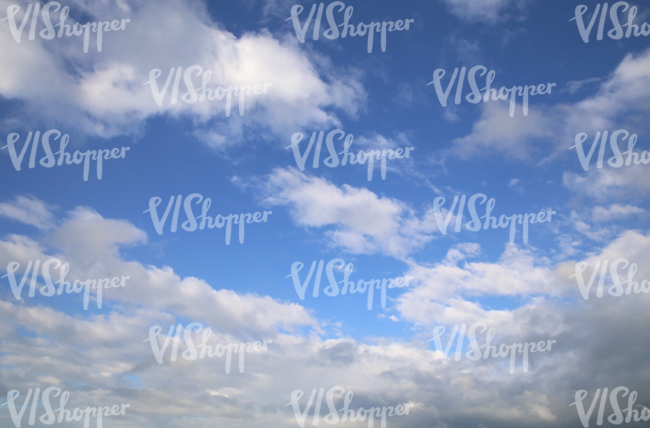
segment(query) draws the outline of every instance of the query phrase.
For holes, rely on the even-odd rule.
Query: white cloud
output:
[[[18,195],[12,203],[0,203],[0,215],[35,227],[42,230],[51,228],[54,224],[54,217],[51,212],[52,207],[49,206],[42,201],[32,196],[24,196]]]
[[[506,311],[487,311],[479,305],[463,299],[467,297],[496,296],[527,297],[533,295],[559,295],[559,290],[553,283],[548,260],[538,259],[531,252],[519,249],[516,245],[507,245],[498,263],[472,262],[466,260],[477,256],[481,250],[478,244],[462,244],[450,249],[445,260],[432,266],[419,265],[413,262],[407,274],[415,277],[413,288],[398,297],[396,306],[403,318],[411,322],[422,324],[429,324],[434,321],[449,323],[463,322],[467,319],[490,316],[502,319],[509,316]]]
[[[444,262],[430,267],[412,266],[411,271],[423,275],[396,301],[399,313],[385,318],[414,324],[483,322],[497,328],[496,344],[557,339],[552,352],[531,354],[529,372],[524,375],[518,358],[515,375],[509,375],[506,358],[441,362],[429,342],[430,332],[417,330],[410,342],[392,342],[384,338],[357,340],[347,337],[324,339],[317,327],[321,321],[313,319],[300,305],[281,303],[268,296],[244,295],[228,290],[214,290],[204,281],[190,277],[181,278],[169,267],[161,269],[122,259],[116,248],[142,243],[145,234],[126,221],[104,218],[90,208],[76,208],[41,242],[14,236],[0,241],[0,264],[26,257],[47,258],[50,243],[63,251],[55,256],[69,262],[78,276],[104,272],[131,275],[132,283],[106,297],[112,303],[107,314],[83,313],[68,315],[52,307],[0,299],[0,368],[4,389],[19,389],[23,397],[28,388],[56,385],[71,392],[68,408],[130,403],[133,411],[115,421],[127,428],[155,425],[164,428],[217,426],[290,428],[296,423],[290,407],[285,406],[294,390],[305,390],[301,409],[312,390],[340,385],[355,392],[351,408],[414,403],[408,418],[390,420],[391,425],[426,427],[440,420],[453,420],[456,426],[477,426],[477,417],[487,426],[528,425],[568,420],[567,427],[575,421],[576,413],[566,405],[572,401],[571,389],[558,391],[557,384],[564,383],[592,390],[594,372],[602,373],[598,381],[608,384],[615,381],[641,392],[648,379],[628,369],[647,360],[648,345],[638,341],[648,320],[646,294],[630,299],[593,300],[583,309],[567,308],[565,304],[537,298],[513,311],[488,310],[462,298],[461,294],[521,295],[553,293],[556,287],[571,287],[572,263],[562,264],[557,270],[557,285],[544,282],[550,268],[531,253],[509,246],[497,264],[468,262],[481,253],[478,244],[461,244],[450,251]],[[156,363],[147,339],[149,327],[160,324],[166,332],[169,325],[189,319],[213,328],[213,344],[246,341],[248,337],[274,340],[265,354],[247,353],[244,373],[239,373],[237,358],[233,358],[231,374],[225,375],[225,358]],[[588,261],[598,258],[642,260],[650,249],[650,238],[628,231]],[[609,355],[606,344],[616,341],[626,352]],[[0,413],[0,424],[11,425],[7,411]],[[650,271],[640,263],[639,277],[649,277]],[[101,240],[108,251],[94,247],[95,239]]]
[[[83,7],[96,20],[115,15],[131,19],[124,30],[104,34],[103,51],[83,53],[82,38],[73,37],[49,40],[24,40],[19,44],[13,40],[6,21],[0,22],[0,44],[13,61],[4,61],[0,67],[0,94],[5,97],[25,101],[24,115],[38,118],[34,123],[63,126],[66,132],[108,138],[113,136],[141,132],[145,119],[162,114],[174,116],[187,115],[193,119],[195,128],[206,134],[219,123],[220,136],[241,142],[245,131],[261,125],[283,136],[303,127],[339,124],[334,110],[355,116],[365,104],[365,92],[361,84],[353,77],[354,73],[338,71],[325,60],[310,61],[295,40],[278,41],[266,32],[245,34],[237,39],[219,24],[208,22],[206,7],[199,2],[182,2],[178,0],[163,0]],[[244,123],[235,103],[229,118],[225,117],[225,100],[170,104],[170,90],[162,108],[156,105],[149,85],[143,86],[153,68],[163,70],[158,83],[161,88],[170,68],[182,67],[185,71],[190,65],[199,65],[213,73],[208,88],[271,83],[268,94],[247,97]],[[1,0],[0,10],[5,10],[11,1]],[[25,11],[26,2],[20,2],[21,8]],[[185,92],[181,85],[178,98]],[[4,124],[13,127],[13,120]],[[209,141],[219,141],[214,135]],[[161,31],[165,27],[175,31]]]
[[[510,117],[508,111],[508,103],[500,101],[490,101],[482,106],[481,115],[477,122],[473,124],[471,133],[466,136],[454,139],[451,153],[463,158],[478,156],[487,151],[495,151],[513,159],[528,159],[531,155],[530,139],[541,138],[549,138],[556,134],[551,125],[551,120],[537,108],[530,108],[527,116],[522,116],[519,111],[515,118]]]
[[[628,205],[613,204],[608,207],[597,206],[592,209],[593,219],[597,222],[602,222],[609,221],[615,219],[626,218],[634,214],[644,213],[644,210],[636,206]]]
[[[0,242],[0,267],[15,261],[21,264],[21,273],[29,260],[43,262],[52,256],[70,264],[70,270],[66,280],[131,276],[125,287],[104,294],[104,301],[138,306],[145,305],[218,326],[223,331],[232,333],[242,328],[249,333],[261,334],[270,332],[276,324],[288,330],[307,325],[316,327],[308,313],[300,305],[280,303],[270,297],[250,294],[241,295],[228,289],[215,290],[203,280],[191,277],[181,278],[169,267],[159,268],[122,260],[119,248],[146,243],[146,234],[126,220],[106,219],[90,208],[79,207],[69,213],[67,219],[43,238],[45,246],[26,237],[12,235]],[[46,251],[46,246],[60,252]],[[64,296],[71,298],[78,298],[81,303],[81,296]],[[59,296],[53,296],[49,299],[64,298]]]
[[[569,153],[575,157],[575,150],[568,150],[578,133],[585,133],[591,135],[607,130],[611,133],[620,127],[637,134],[649,130],[643,112],[648,112],[647,99],[650,94],[650,49],[638,54],[628,53],[608,78],[603,80],[596,93],[575,104],[562,103],[549,106],[531,104],[528,116],[521,115],[519,105],[515,118],[508,117],[508,101],[490,101],[482,105],[480,117],[468,135],[454,139],[453,153],[462,158],[480,155],[486,151],[494,151],[512,159],[527,159],[536,153],[551,151],[553,157]],[[616,174],[626,174],[623,170]]]
[[[318,228],[333,227],[325,232],[332,246],[341,247],[350,253],[359,254],[383,253],[401,259],[433,239],[432,232],[438,230],[432,215],[422,219],[418,218],[413,210],[399,200],[379,196],[366,189],[344,185],[340,188],[322,178],[311,177],[293,168],[276,169],[267,177],[258,183],[267,204],[275,205],[287,205],[294,220],[298,225]]]
[[[622,198],[633,198],[642,195],[647,195],[650,191],[650,168],[643,164],[639,165],[622,166],[621,168],[613,168],[605,166],[601,169],[591,168],[588,172],[580,174],[566,171],[563,175],[563,185],[578,195],[584,196],[601,201],[605,201],[610,199],[619,200]]]
[[[613,228],[603,227],[597,224],[589,224],[589,213],[587,216],[581,215],[575,211],[571,211],[568,220],[569,222],[576,230],[590,239],[598,242],[603,243],[610,239],[615,230]]]
[[[493,24],[503,20],[505,16],[504,10],[512,6],[521,7],[525,2],[521,0],[444,0],[451,12],[455,15],[462,19],[472,22],[482,21]]]
[[[640,284],[644,278],[650,280],[650,267],[644,261],[650,251],[650,237],[634,231],[625,231],[612,241],[602,248],[589,254],[579,261],[585,262],[592,268],[595,266],[597,261],[603,262],[606,260],[610,263],[619,258],[623,258],[629,261],[629,263],[637,263],[638,267],[638,271],[635,278]],[[569,261],[558,264],[555,270],[557,279],[564,283],[572,295],[579,296],[578,286],[575,278],[571,278],[575,273],[575,268],[577,261]],[[611,304],[612,300],[630,298],[634,299],[635,297],[625,295],[618,297],[610,297],[605,299]],[[611,284],[611,279],[608,274],[607,285]],[[637,294],[636,298],[642,297]]]
[[[12,234],[5,237],[5,240],[0,240],[0,266],[4,265],[5,266],[10,262],[14,261],[20,263],[23,267],[31,260],[33,261],[40,258],[45,250],[43,246],[40,243],[25,236]]]

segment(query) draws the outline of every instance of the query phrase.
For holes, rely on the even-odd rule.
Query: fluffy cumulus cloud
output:
[[[283,135],[309,125],[327,125],[340,123],[335,112],[354,116],[362,109],[365,101],[365,91],[353,73],[338,70],[325,60],[311,61],[292,38],[280,42],[266,32],[248,33],[236,37],[219,24],[209,21],[205,7],[199,2],[186,3],[179,0],[101,3],[94,5],[72,4],[68,23],[73,24],[81,11],[93,21],[129,18],[125,30],[104,33],[101,53],[97,52],[95,34],[91,35],[89,53],[83,53],[83,36],[28,40],[28,30],[23,31],[21,43],[14,42],[8,19],[1,23],[0,46],[3,55],[13,59],[0,65],[0,95],[16,102],[21,120],[70,128],[78,135],[108,137],[141,132],[145,119],[159,115],[186,116],[193,120],[197,137],[210,146],[223,149],[227,141],[240,141],[247,128],[263,126],[272,132]],[[189,104],[182,101],[185,94],[185,72],[192,65],[201,66],[203,74],[195,69],[191,77],[194,87],[198,89],[207,73],[211,74],[207,87],[211,89],[270,83],[266,94],[245,96],[242,110],[247,119],[246,126],[240,113],[240,97],[233,97],[230,116],[226,117],[226,98]],[[171,71],[181,67],[182,71],[176,102],[172,104],[172,94],[176,77],[172,77],[160,107],[154,98],[150,77],[151,70],[158,69],[162,71],[156,82],[158,91],[162,91]],[[10,4],[17,3],[21,8],[16,17],[19,26],[29,3],[2,0],[0,10],[5,11]],[[17,117],[12,117],[4,122],[5,127],[15,126]],[[52,20],[58,24],[59,14],[51,10]],[[208,131],[220,123],[220,133]],[[37,31],[44,25],[40,21]]]
[[[248,294],[240,295],[228,289],[215,290],[204,281],[193,277],[180,278],[170,267],[146,267],[136,262],[123,261],[119,250],[126,246],[140,245],[146,242],[146,234],[127,221],[102,218],[100,214],[86,207],[78,207],[67,215],[54,230],[49,231],[40,243],[23,236],[11,235],[0,242],[0,265],[6,266],[12,262],[18,262],[20,266],[15,273],[19,280],[26,269],[30,260],[44,262],[52,256],[71,266],[65,281],[83,280],[90,278],[104,278],[119,275],[130,276],[130,285],[103,296],[105,300],[130,305],[140,304],[155,307],[159,310],[172,312],[180,316],[192,317],[199,306],[205,314],[211,314],[203,321],[220,326],[227,332],[244,331],[250,334],[268,333],[274,324],[289,329],[303,325],[315,326],[311,317],[299,306],[282,304],[270,298]],[[51,276],[59,277],[56,269]]]
[[[215,425],[237,427],[292,427],[299,423],[290,403],[293,390],[303,390],[298,410],[305,413],[310,427],[316,402],[306,411],[308,399],[314,389],[340,386],[353,393],[352,409],[409,403],[410,415],[387,420],[393,427],[460,426],[576,426],[572,392],[560,392],[622,384],[642,392],[645,379],[628,371],[629,364],[641,364],[649,348],[638,340],[647,321],[648,294],[582,299],[572,276],[574,261],[554,266],[548,261],[511,245],[496,263],[471,262],[482,251],[477,244],[461,244],[451,249],[441,263],[430,266],[411,265],[410,272],[419,277],[395,303],[399,318],[391,314],[393,322],[408,322],[416,332],[411,340],[329,338],[301,305],[283,303],[269,297],[213,288],[202,279],[177,276],[171,267],[158,268],[122,259],[119,249],[127,245],[144,245],[146,234],[124,220],[105,218],[89,208],[79,207],[59,219],[38,241],[14,234],[0,240],[0,265],[20,261],[19,277],[26,261],[54,257],[71,264],[70,279],[123,274],[132,278],[125,288],[108,290],[104,299],[110,310],[100,315],[91,311],[70,315],[49,304],[56,296],[36,301],[26,297],[27,285],[19,302],[5,289],[0,300],[0,368],[2,392],[19,389],[18,408],[29,388],[56,386],[71,392],[68,408],[130,403],[126,416],[105,419],[105,426],[137,427],[153,423],[162,427],[183,426],[197,428]],[[495,345],[555,340],[550,351],[530,354],[526,373],[519,354],[510,373],[510,358],[467,359],[454,357],[457,348],[450,334],[452,325],[479,321],[496,329]],[[210,344],[270,339],[266,353],[246,352],[241,373],[239,356],[232,357],[230,374],[226,374],[225,356],[187,361],[180,356],[189,349],[185,340],[178,342],[178,360],[170,359],[174,340],[167,336],[169,326],[189,319],[213,328]],[[583,261],[592,265],[596,260],[621,258],[640,262],[650,249],[650,237],[629,231]],[[530,297],[515,310],[490,310],[471,300],[472,296],[485,295]],[[294,180],[328,195],[330,183],[307,178],[295,171],[276,171],[271,180]],[[398,202],[366,194],[364,201],[372,203],[387,218],[397,221]],[[326,213],[324,218],[299,205],[294,208],[304,224],[321,225],[346,216]],[[147,340],[150,326],[162,326],[156,345],[172,340],[159,365]],[[449,326],[441,341],[445,346],[451,341],[450,359],[430,341],[431,325]],[[354,207],[352,188],[338,192],[338,210],[347,205]],[[299,204],[301,193],[289,185],[291,192],[277,197]],[[11,426],[9,411],[0,412],[2,425]],[[639,262],[638,278],[650,276],[650,271]],[[631,352],[615,353],[609,343],[621,349],[637,344]],[[195,345],[201,342],[202,332],[190,333]],[[334,394],[336,409],[343,408],[343,397]],[[482,346],[486,339],[480,328],[475,338]],[[324,400],[320,418],[329,412]],[[101,257],[101,266],[86,262]],[[31,203],[47,204],[30,197]],[[600,372],[599,382],[591,373]],[[461,351],[468,351],[466,339]]]
[[[554,136],[554,131],[551,125],[552,121],[538,109],[530,109],[527,116],[513,118],[509,116],[509,106],[504,102],[488,102],[482,109],[480,118],[473,124],[471,133],[465,136],[454,139],[451,153],[462,158],[467,158],[493,151],[498,152],[512,159],[529,159],[533,151],[530,143],[536,139],[549,138]]]
[[[402,259],[416,250],[421,248],[433,238],[433,233],[438,229],[432,216],[419,218],[415,211],[400,200],[379,196],[367,189],[344,185],[340,188],[324,179],[307,175],[293,168],[276,169],[267,177],[257,183],[266,204],[287,206],[296,224],[307,227],[326,228],[326,234],[331,245],[342,248],[353,254],[365,254],[382,253]]]
[[[468,319],[502,319],[511,315],[502,311],[489,311],[471,300],[479,296],[529,297],[536,295],[558,296],[560,291],[554,283],[549,261],[535,257],[531,252],[519,249],[516,245],[508,244],[499,261],[495,263],[474,262],[470,260],[480,254],[480,247],[476,244],[461,244],[449,250],[446,257],[442,262],[429,266],[412,263],[408,274],[415,277],[415,286],[398,298],[396,307],[403,318],[415,323],[426,325],[436,322],[453,323],[463,322]]]
[[[636,275],[640,284],[645,279],[650,278],[650,270],[647,265],[643,263],[643,259],[650,249],[650,238],[636,231],[626,231],[616,238],[603,248],[586,255],[581,262],[585,263],[590,268],[581,275],[584,277],[591,276],[594,267],[598,264],[601,266],[606,261],[610,264],[616,260],[622,258],[628,261],[628,266],[635,263],[638,270]],[[559,280],[572,285],[575,293],[578,294],[578,279],[569,279],[576,274],[576,264],[573,262],[563,262],[558,265],[556,269],[556,275]],[[613,284],[613,280],[611,276],[611,270],[608,270],[603,277],[603,285],[608,287]],[[619,272],[623,272],[623,266],[619,266]],[[587,277],[584,284],[588,284],[588,278]]]

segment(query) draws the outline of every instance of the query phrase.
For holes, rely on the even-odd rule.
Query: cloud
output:
[[[0,203],[0,215],[35,227],[41,230],[50,229],[54,224],[54,217],[51,212],[52,207],[49,206],[42,201],[32,196],[24,196],[18,195],[13,202],[7,203]]]
[[[143,310],[91,319],[72,318],[51,309],[19,307],[0,301],[4,337],[12,337],[12,342],[3,341],[1,361],[8,366],[2,378],[8,387],[17,387],[24,396],[27,388],[45,387],[52,382],[71,392],[68,408],[129,402],[133,411],[120,418],[120,425],[131,427],[153,422],[165,428],[181,425],[194,428],[218,424],[236,427],[290,427],[296,424],[291,408],[285,406],[294,390],[301,389],[308,397],[312,390],[340,385],[353,393],[352,409],[411,402],[416,406],[404,420],[390,419],[393,426],[430,426],[432,408],[436,408],[437,418],[452,418],[467,412],[461,419],[478,415],[487,423],[497,420],[516,422],[539,421],[539,415],[529,410],[541,407],[554,414],[554,403],[542,401],[543,392],[526,397],[502,383],[518,383],[499,367],[498,381],[478,364],[468,365],[466,360],[455,367],[445,366],[436,359],[433,351],[405,343],[368,344],[347,338],[323,340],[317,337],[279,334],[264,354],[247,353],[244,373],[239,373],[235,357],[231,374],[225,375],[225,358],[209,358],[193,361],[166,361],[161,365],[156,364],[140,331],[147,328],[153,314]],[[235,338],[219,335],[212,343],[227,343]],[[20,325],[36,337],[22,336],[14,325]],[[490,399],[477,392],[485,387],[496,394]],[[519,412],[506,412],[513,400]],[[0,420],[8,423],[8,412],[2,412]],[[68,378],[84,385],[82,392]],[[39,372],[50,373],[46,384]],[[540,382],[540,372],[528,374]],[[342,408],[342,399],[336,398],[336,408]],[[138,379],[139,386],[135,388],[133,379]],[[468,393],[473,396],[471,400],[464,399]],[[291,374],[301,373],[300,380]],[[431,385],[430,379],[441,379]],[[452,381],[461,377],[465,382]],[[179,353],[185,349],[181,343]]]
[[[575,211],[571,211],[569,217],[568,221],[578,232],[592,240],[603,243],[610,239],[615,232],[614,228],[603,227],[597,224],[590,224],[588,216],[581,215]]]
[[[146,242],[146,234],[127,221],[105,219],[94,210],[86,207],[78,207],[68,213],[68,219],[56,230],[52,232],[52,245],[81,260],[85,259],[108,260],[118,257],[119,247],[138,244]]]
[[[354,339],[349,337],[328,338],[317,328],[323,321],[314,319],[299,305],[282,303],[270,297],[214,289],[202,279],[177,276],[171,267],[159,268],[125,260],[115,248],[143,243],[144,234],[127,221],[104,218],[93,209],[80,207],[69,213],[38,241],[13,235],[0,241],[0,265],[16,259],[55,256],[70,263],[73,276],[107,273],[131,275],[132,283],[106,296],[109,310],[68,315],[51,304],[56,297],[21,302],[0,298],[0,364],[2,368],[2,390],[19,389],[23,398],[29,388],[57,385],[71,393],[67,408],[130,403],[132,411],[119,419],[120,426],[132,428],[153,424],[162,428],[218,426],[290,428],[297,423],[290,407],[285,406],[296,389],[304,391],[301,410],[312,390],[340,385],[354,393],[351,408],[413,403],[409,416],[389,420],[392,426],[428,427],[436,424],[472,428],[478,426],[535,426],[549,422],[569,428],[578,420],[571,403],[575,389],[593,389],[614,383],[644,392],[645,374],[628,370],[647,360],[648,344],[638,340],[650,319],[646,309],[650,295],[641,295],[570,303],[551,298],[560,289],[562,297],[577,295],[572,262],[555,266],[531,253],[509,245],[497,263],[470,261],[481,254],[479,244],[465,243],[452,248],[443,262],[430,266],[410,266],[418,278],[396,302],[397,315],[385,316],[388,320],[412,323],[413,338],[396,341],[385,338]],[[552,352],[530,354],[528,373],[523,373],[521,358],[517,358],[514,376],[508,373],[508,359],[441,361],[425,327],[437,323],[448,325],[481,321],[496,328],[495,345],[556,339]],[[238,371],[238,358],[233,358],[231,373],[225,374],[225,357],[169,361],[169,350],[163,364],[157,364],[147,339],[150,326],[161,325],[165,333],[172,323],[189,324],[186,320],[197,321],[213,329],[211,344],[273,339],[266,353],[246,353],[244,374]],[[587,260],[592,266],[596,258],[639,260],[639,278],[650,277],[650,270],[640,262],[650,249],[650,237],[628,231]],[[538,295],[514,310],[489,310],[463,297],[481,295]],[[279,171],[275,180],[285,174],[309,185],[319,183],[329,192],[331,184],[290,171]],[[367,199],[376,208],[393,201],[376,197]],[[11,425],[9,412],[0,412],[0,424]],[[339,190],[339,197],[347,201],[354,189]],[[94,247],[93,241],[98,238],[109,251]],[[181,356],[187,345],[181,341],[177,350]],[[342,399],[336,397],[336,409],[343,407]],[[200,342],[200,333],[193,334],[194,343]]]
[[[504,20],[508,16],[505,10],[512,7],[520,9],[525,3],[523,0],[443,0],[451,12],[459,18],[471,22],[484,22],[490,24],[494,24]]]
[[[634,214],[644,213],[644,210],[638,207],[630,205],[625,205],[613,204],[609,207],[596,206],[592,210],[593,218],[595,222],[601,222],[610,221],[614,219],[626,218]]]
[[[619,258],[623,258],[629,261],[629,263],[637,263],[639,268],[636,277],[640,283],[645,279],[650,279],[650,268],[643,262],[645,255],[650,249],[650,237],[638,232],[632,231],[625,231],[604,246],[586,255],[580,262],[585,262],[589,266],[593,268],[598,261],[603,262],[606,260],[610,263]],[[579,296],[577,283],[575,277],[571,278],[575,273],[575,268],[577,261],[566,261],[558,264],[555,270],[555,275],[558,280],[566,284],[572,295]],[[630,296],[626,296],[614,297],[606,295],[604,300],[612,304],[612,300],[630,298]],[[608,286],[613,283],[609,275],[604,284]],[[589,272],[584,273],[585,277]],[[598,298],[596,301],[603,300]]]
[[[648,111],[647,99],[650,94],[650,48],[638,54],[628,53],[611,74],[603,80],[594,94],[574,104],[562,103],[549,106],[543,105],[530,105],[528,116],[509,117],[507,111],[508,101],[490,101],[482,105],[480,118],[473,124],[471,133],[453,140],[452,154],[464,158],[481,155],[487,151],[499,153],[510,159],[529,159],[541,153],[554,157],[567,152],[578,133],[585,133],[592,136],[607,129],[610,133],[621,127],[637,134],[649,131],[644,112]]]
[[[26,237],[11,235],[0,242],[0,266],[6,266],[11,262],[18,262],[21,266],[18,272],[23,272],[28,262],[38,260],[42,263],[49,258],[55,257],[71,266],[66,281],[123,276],[131,277],[125,287],[105,293],[103,297],[107,304],[122,304],[136,307],[142,305],[154,307],[159,311],[171,313],[219,326],[220,331],[232,334],[243,332],[258,335],[270,332],[275,324],[289,330],[306,325],[316,327],[310,315],[300,305],[280,303],[270,297],[251,294],[241,295],[229,289],[215,290],[203,280],[192,277],[181,278],[169,267],[160,268],[123,260],[120,251],[122,247],[140,245],[146,243],[146,233],[127,221],[103,218],[98,212],[86,207],[78,207],[68,213],[66,219],[42,238],[43,242],[36,242]],[[82,296],[65,294],[66,298],[82,300]],[[65,297],[53,296],[48,299],[61,299]],[[53,276],[57,278],[58,274],[54,271]]]
[[[102,52],[83,53],[81,37],[14,42],[6,20],[0,24],[0,44],[13,61],[5,61],[0,67],[0,94],[6,98],[21,101],[19,115],[30,127],[29,116],[37,123],[66,128],[65,132],[105,138],[141,133],[146,119],[161,115],[190,117],[201,141],[214,143],[226,138],[241,142],[246,131],[262,126],[282,136],[303,127],[339,124],[335,111],[354,116],[362,109],[365,102],[365,90],[350,70],[338,70],[324,59],[310,60],[293,39],[278,41],[266,32],[244,34],[238,38],[207,18],[206,6],[199,2],[186,3],[179,0],[106,3],[96,7],[80,6],[94,21],[117,15],[131,19],[125,30],[105,33]],[[156,105],[150,85],[145,85],[153,68],[163,71],[158,83],[161,89],[170,69],[180,67],[185,70],[193,64],[211,72],[210,88],[272,83],[267,94],[245,97],[245,123],[234,103],[230,118],[225,117],[225,100],[170,104],[170,88],[162,107]],[[15,117],[5,122],[5,128],[15,126]],[[5,11],[10,2],[2,0],[0,9]],[[177,95],[181,98],[185,91],[182,84]],[[194,85],[200,87],[200,78],[195,78]],[[21,10],[25,10],[27,2],[20,2]],[[175,31],[160,31],[164,27]]]
[[[473,124],[471,133],[465,136],[454,139],[451,153],[461,158],[465,159],[493,151],[502,154],[507,158],[514,159],[530,159],[532,149],[531,140],[535,139],[550,138],[556,134],[551,125],[551,120],[540,109],[530,108],[527,116],[517,114],[517,118],[511,118],[508,112],[509,108],[507,102],[491,101],[482,106],[480,119]]]
[[[42,257],[45,250],[44,246],[38,242],[25,236],[10,234],[4,240],[0,240],[0,267],[3,263],[6,267],[6,264],[13,261],[19,263],[24,266],[30,261],[33,261]]]
[[[566,171],[563,175],[563,186],[569,189],[578,195],[594,199],[600,201],[604,201],[612,199],[619,201],[623,198],[633,199],[637,198],[641,195],[647,195],[650,191],[650,170],[646,165],[637,165],[623,166],[620,168],[613,168],[605,166],[601,169],[590,168],[589,172],[581,174]]]
[[[379,196],[366,189],[344,185],[340,188],[324,179],[309,176],[291,167],[286,169],[276,169],[267,177],[257,183],[266,204],[288,206],[292,217],[298,225],[316,228],[328,228],[325,233],[331,246],[340,247],[353,254],[387,254],[397,258],[403,258],[414,251],[421,248],[434,237],[430,234],[438,229],[431,215],[420,220],[412,209],[399,200]]]
[[[514,178],[508,182],[507,186],[511,189],[519,193],[524,193],[525,191],[524,187],[520,184],[522,179]]]
[[[590,78],[582,80],[576,81],[571,81],[567,82],[566,86],[566,90],[572,95],[579,91],[581,88],[591,83],[593,83],[601,81],[601,79],[599,78],[593,77],[595,78]]]
[[[398,297],[396,307],[403,318],[411,322],[421,324],[429,324],[433,322],[456,323],[469,318],[484,318],[488,313],[502,318],[507,313],[500,311],[487,311],[479,305],[463,299],[484,296],[513,296],[528,297],[541,294],[552,296],[559,296],[559,290],[553,285],[549,260],[537,259],[530,251],[522,250],[514,245],[508,245],[497,263],[471,262],[466,260],[476,257],[480,251],[479,244],[461,244],[449,250],[446,257],[442,262],[429,266],[412,263],[407,274],[415,277],[416,286]]]

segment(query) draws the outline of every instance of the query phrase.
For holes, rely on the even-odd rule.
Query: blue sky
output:
[[[14,299],[7,277],[0,279],[0,398],[13,389],[57,386],[70,391],[76,405],[131,402],[131,415],[105,420],[105,426],[295,426],[289,406],[291,391],[342,385],[356,392],[353,408],[385,402],[412,402],[411,416],[389,419],[389,426],[479,427],[514,426],[577,426],[574,392],[621,385],[640,391],[638,403],[650,403],[643,391],[646,346],[637,339],[644,334],[646,293],[582,299],[574,274],[576,264],[623,258],[638,265],[636,281],[648,278],[648,165],[608,166],[613,151],[607,143],[603,168],[596,168],[598,149],[585,172],[573,147],[577,133],[587,133],[587,152],[597,132],[623,130],[638,136],[635,152],[650,150],[647,120],[650,55],[645,37],[596,40],[597,21],[588,44],[582,41],[574,16],[580,2],[524,0],[353,1],[352,24],[413,19],[409,30],[389,32],[384,53],[377,34],[372,54],[367,52],[367,36],[327,40],[324,12],[319,40],[312,39],[313,22],[301,44],[290,20],[292,5],[302,4],[301,26],[314,3],[279,0],[213,1],[121,1],[89,5],[76,0],[66,3],[75,22],[130,18],[125,30],[105,33],[102,52],[96,52],[93,33],[88,54],[79,37],[27,40],[29,24],[17,44],[6,20],[0,23],[0,114],[3,139],[16,132],[20,151],[29,132],[57,129],[70,137],[68,152],[129,147],[125,158],[105,160],[100,181],[92,160],[88,182],[83,180],[83,165],[39,166],[44,147],[38,147],[35,169],[28,168],[30,150],[16,172],[5,147],[0,155],[0,268],[5,273],[10,262],[43,261],[54,256],[70,264],[73,279],[132,276],[126,288],[106,290],[103,308],[84,311],[80,295]],[[268,354],[249,357],[245,373],[224,374],[219,361],[155,362],[146,339],[150,326],[159,325],[166,331],[173,322],[209,325],[222,343],[273,338]],[[531,372],[510,374],[500,359],[443,363],[430,338],[433,327],[478,323],[496,327],[498,344],[557,339],[555,350],[531,357]],[[509,229],[454,232],[455,216],[442,236],[432,211],[434,198],[445,197],[448,210],[454,197],[481,193],[496,200],[495,216],[555,211],[551,222],[530,225],[527,245],[518,224],[515,244],[509,244]],[[152,68],[163,71],[157,85],[162,87],[170,69],[195,65],[212,72],[209,88],[272,83],[266,94],[247,96],[245,114],[240,116],[236,102],[226,118],[224,100],[171,104],[169,91],[160,107],[147,83]],[[444,68],[443,89],[454,70],[479,65],[495,71],[494,88],[556,83],[550,94],[530,97],[527,117],[518,98],[515,116],[510,118],[507,100],[472,104],[463,98],[471,91],[466,80],[461,104],[454,104],[455,85],[444,108],[431,81],[435,70]],[[378,290],[372,310],[366,310],[366,294],[322,295],[328,280],[323,270],[320,297],[312,297],[313,277],[301,301],[289,276],[293,262],[305,263],[299,279],[303,281],[313,261],[339,259],[354,265],[352,281],[413,276],[408,286],[388,289],[386,309],[380,307]],[[160,236],[147,211],[151,197],[162,198],[157,214],[161,216],[171,196],[197,194],[212,200],[208,216],[273,211],[266,222],[247,224],[242,245],[234,224],[230,245],[224,245],[224,229],[182,230],[183,207],[177,233],[169,230],[173,209]],[[295,132],[306,136],[299,146],[303,154],[313,132],[338,130],[354,135],[351,152],[414,147],[408,158],[389,160],[385,181],[376,162],[372,181],[367,180],[367,165],[324,166],[328,151],[323,141],[319,168],[312,168],[313,147],[301,172],[289,147]],[[648,12],[645,3],[631,1],[640,11],[634,23],[643,24]],[[0,16],[14,3],[24,11],[28,3],[0,0]],[[3,424],[12,424],[5,407],[0,413]],[[337,152],[343,151],[343,140],[334,140]],[[587,20],[597,3],[589,0]]]

